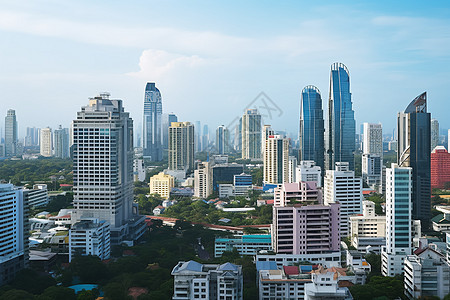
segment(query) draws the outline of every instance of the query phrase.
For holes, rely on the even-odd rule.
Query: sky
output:
[[[176,113],[180,121],[200,121],[213,129],[220,125],[230,125],[248,107],[256,106],[262,110],[264,122],[277,131],[286,131],[296,135],[298,131],[300,94],[305,85],[315,85],[321,90],[324,112],[327,108],[331,63],[343,62],[350,71],[350,85],[357,127],[363,122],[382,123],[384,133],[391,133],[395,127],[397,112],[404,110],[411,100],[424,91],[428,91],[428,110],[440,123],[441,130],[450,128],[448,93],[450,83],[450,4],[445,1],[272,1],[122,1],[72,1],[58,0],[0,1],[0,118],[9,109],[15,109],[19,126],[19,136],[25,136],[26,127],[68,127],[82,106],[87,105],[89,99],[107,90],[114,99],[123,99],[125,108],[134,120],[136,132],[141,129],[145,82],[155,82],[162,95],[163,111]]]

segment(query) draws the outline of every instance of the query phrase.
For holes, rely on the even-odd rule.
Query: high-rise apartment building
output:
[[[89,99],[89,104],[81,108],[72,124],[73,132],[73,173],[74,209],[71,220],[75,223],[83,219],[96,219],[107,221],[111,227],[111,244],[119,244],[124,240],[135,240],[143,234],[145,229],[145,217],[138,215],[137,203],[133,203],[133,121],[125,111],[121,100],[113,100],[107,92]]]
[[[145,89],[144,104],[143,133],[143,146],[144,156],[150,158],[151,161],[158,161],[162,160],[162,141],[161,137],[162,115],[162,103],[161,94],[158,88],[156,88],[155,83],[148,82]]]
[[[262,157],[264,157],[265,151],[265,147],[266,141],[269,137],[270,136],[275,135],[275,133],[273,129],[272,130],[271,125],[264,125],[262,131],[262,140],[261,149]]]
[[[413,190],[412,194],[413,210],[413,219],[421,221],[422,228],[428,228],[430,224],[431,214],[431,180],[430,161],[431,157],[430,144],[430,124],[431,114],[427,112],[427,96],[425,92],[415,98],[408,106],[404,112],[398,113],[398,122],[397,126],[398,134],[398,141],[397,162],[400,167],[412,167],[412,178]]]
[[[54,147],[54,156],[58,158],[67,158],[70,156],[69,145],[69,129],[67,128],[63,128],[62,129],[61,124],[58,129],[54,131],[53,137]]]
[[[382,127],[382,125],[380,124],[367,123],[363,123],[363,153],[368,154],[376,154],[382,157],[383,153]]]
[[[105,260],[110,257],[111,247],[111,229],[110,225],[107,221],[95,219],[82,219],[71,226],[69,233],[69,262],[78,255],[90,255],[99,257],[101,260]]]
[[[18,133],[18,127],[16,117],[15,110],[11,109],[9,109],[5,118],[5,156],[8,157],[16,155],[17,151]]]
[[[324,180],[324,202],[327,206],[332,203],[340,203],[340,218],[339,231],[342,238],[349,236],[349,216],[362,213],[362,203],[363,199],[362,192],[362,179],[355,177],[355,172],[349,169],[349,163],[345,162],[337,162],[334,170],[327,170]]]
[[[261,126],[261,116],[257,109],[247,109],[243,116],[241,120],[242,124],[241,127],[242,145],[242,159],[252,159],[261,160],[261,133],[262,135]]]
[[[48,127],[46,128],[41,129],[40,138],[40,155],[44,156],[45,157],[51,157],[53,154],[53,145],[52,132],[51,128]]]
[[[450,153],[442,146],[438,146],[431,152],[431,188],[435,188],[444,189],[446,183],[450,184]]]
[[[317,187],[322,187],[322,182],[321,169],[320,167],[316,165],[314,161],[300,161],[300,162],[296,168],[296,181],[311,181],[316,183]]]
[[[297,182],[296,176],[297,174],[296,172],[298,163],[297,162],[297,158],[294,156],[289,156],[289,161],[288,174],[288,182],[290,183]]]
[[[225,154],[230,152],[230,146],[229,148],[230,142],[230,138],[229,131],[223,124],[216,129],[216,152],[219,154]]]
[[[173,122],[169,128],[169,147],[168,151],[169,157],[168,168],[171,170],[183,170],[189,173],[193,172],[194,168],[194,125],[189,122]]]
[[[280,135],[271,135],[266,139],[263,161],[264,165],[263,174],[263,182],[267,184],[278,184],[282,183],[289,182],[289,140]]]
[[[161,196],[161,198],[165,199],[169,199],[171,190],[175,185],[175,180],[173,176],[163,173],[165,172],[159,172],[161,173],[155,175],[150,178],[150,184],[149,182],[150,190],[150,194],[157,194]]]
[[[331,66],[329,100],[328,103],[328,116],[325,139],[325,162],[327,170],[333,170],[336,162],[348,162],[350,170],[354,170],[354,152],[356,147],[355,134],[355,121],[350,90],[350,83],[349,72],[346,66],[341,63],[335,63]]]
[[[371,188],[376,191],[381,193],[382,189],[383,162],[381,157],[377,154],[368,154],[364,153],[362,156],[362,178],[365,183]]]
[[[301,93],[300,112],[299,150],[299,161],[313,160],[323,171],[324,167],[324,123],[321,94],[317,87],[310,85],[304,88]]]
[[[27,207],[23,200],[23,191],[15,188],[12,184],[0,184],[0,205],[1,209],[0,228],[0,286],[9,282],[14,278],[16,273],[25,267],[27,263],[26,254],[28,246],[27,227]]]
[[[199,162],[197,168],[194,172],[194,196],[200,198],[206,198],[213,192],[212,169],[209,162]]]
[[[412,253],[413,235],[413,219],[411,213],[413,208],[412,197],[412,168],[408,167],[401,167],[396,164],[392,164],[391,167],[386,169],[386,247],[382,247],[382,276],[392,276],[403,273],[403,260]]]
[[[163,149],[166,150],[168,149],[169,133],[169,128],[172,122],[177,122],[178,120],[177,116],[175,114],[171,113],[169,114],[163,114],[162,117],[162,135]]]
[[[433,151],[434,148],[439,145],[439,123],[437,119],[431,119],[431,150],[429,151]]]

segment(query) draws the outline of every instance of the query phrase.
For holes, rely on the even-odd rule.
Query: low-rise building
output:
[[[27,203],[30,208],[37,208],[46,206],[49,202],[49,198],[46,184],[35,184],[32,189],[24,189],[23,191],[24,201]]]
[[[436,296],[442,299],[448,294],[450,293],[450,267],[446,260],[445,256],[429,247],[424,249],[416,250],[414,255],[408,255],[404,261],[404,283],[405,295],[410,299],[415,299]]]
[[[341,282],[345,281],[349,281],[350,277],[346,273],[344,269],[338,268],[324,269],[326,268],[319,267],[319,269],[312,271],[312,283],[305,284],[305,300],[321,300],[325,299],[330,300],[352,300],[353,298],[350,292],[347,287],[340,287]]]
[[[446,206],[436,206],[436,210],[437,210],[443,213],[438,215],[437,215],[431,219],[432,221],[432,226],[434,231],[446,232],[450,232],[450,207]]]
[[[324,266],[328,268],[337,267],[341,267],[341,251],[334,251],[332,252],[317,254],[265,254],[261,253],[256,255],[255,262],[275,262],[277,265],[279,267],[296,264],[303,262],[308,262],[312,264],[319,264]]]
[[[69,262],[77,255],[90,255],[97,256],[102,260],[110,258],[110,224],[104,220],[92,219],[82,219],[74,224],[73,224],[69,232]]]
[[[352,271],[355,275],[356,280],[355,284],[365,284],[367,275],[371,270],[371,266],[365,259],[363,254],[355,250],[347,250],[346,253],[346,260],[347,266],[351,272]]]
[[[226,263],[221,265],[211,264],[201,264],[192,260],[187,262],[179,262],[172,270],[171,275],[174,276],[174,293],[172,299],[177,300],[205,299],[216,300],[243,300],[243,283],[242,266]]]
[[[237,250],[241,256],[244,255],[256,255],[260,250],[271,251],[272,249],[271,240],[271,236],[268,234],[264,235],[237,235],[232,238],[215,238],[215,257],[220,257],[226,251],[233,251],[233,248]]]
[[[150,180],[149,187],[150,185],[150,194],[157,194],[161,196],[161,198],[165,199],[169,199],[171,190],[174,186],[174,177],[170,175],[165,174],[164,172],[160,172],[160,173],[151,177]]]

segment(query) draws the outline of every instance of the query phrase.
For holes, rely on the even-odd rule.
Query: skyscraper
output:
[[[61,124],[58,129],[54,131],[54,156],[58,158],[68,158],[69,156],[69,132],[68,128],[63,128],[62,129]]]
[[[27,134],[26,134],[24,146],[37,146],[39,145],[40,129],[35,127],[27,127]]]
[[[53,154],[52,132],[51,128],[48,127],[46,128],[41,129],[40,138],[40,155],[44,156],[45,157],[51,157]]]
[[[242,138],[242,159],[252,159],[261,160],[261,115],[259,114],[257,109],[247,109],[242,118],[241,132]]]
[[[324,124],[321,93],[317,87],[310,85],[304,88],[301,93],[300,112],[299,148],[299,161],[311,160],[315,162],[317,166],[324,170]]]
[[[263,160],[264,165],[263,176],[263,182],[269,184],[280,184],[289,182],[289,140],[285,138],[280,135],[271,135],[266,139],[264,155]]]
[[[412,206],[411,198],[412,186],[412,169],[409,167],[400,167],[396,164],[392,164],[391,168],[386,168],[386,247],[382,247],[382,275],[387,276],[392,276],[403,273],[403,261],[407,255],[412,254],[412,238],[413,234],[412,227],[412,218],[411,214]]]
[[[363,181],[367,183],[368,186],[380,192],[382,191],[382,179],[383,157],[382,124],[363,123],[363,144],[362,167],[362,173]]]
[[[204,124],[203,127],[203,133],[202,137],[201,146],[202,151],[209,151],[209,128],[207,124]]]
[[[230,140],[229,131],[223,124],[216,129],[216,152],[219,154],[224,154],[229,153],[229,146]]]
[[[439,145],[439,123],[437,119],[431,119],[431,150],[432,152],[434,148]]]
[[[162,106],[161,94],[157,87],[156,89],[155,83],[148,82],[145,90],[144,105],[143,134],[143,146],[144,156],[149,158],[153,161],[158,161],[162,160],[162,151],[161,128]]]
[[[145,217],[138,215],[137,204],[133,202],[133,121],[125,111],[121,100],[111,100],[108,93],[104,93],[89,99],[89,104],[83,107],[77,114],[77,119],[72,122],[73,134],[73,172],[74,210],[72,216],[73,224],[86,218],[108,221],[111,226],[111,244],[119,244],[124,240],[129,239],[133,240],[139,238],[145,231]]]
[[[423,228],[427,228],[431,217],[431,177],[430,124],[431,114],[427,112],[427,96],[425,92],[415,98],[408,106],[404,112],[398,113],[398,123],[397,128],[398,132],[397,159],[399,167],[412,167],[412,184],[413,220],[420,220]]]
[[[350,170],[354,170],[354,152],[356,147],[355,143],[355,121],[351,98],[349,72],[346,66],[341,63],[335,63],[331,66],[329,99],[328,106],[328,116],[325,141],[325,146],[326,150],[325,161],[326,169],[333,170],[336,162],[348,162]]]
[[[194,125],[189,122],[173,122],[169,128],[169,132],[168,167],[171,170],[184,170],[188,173],[192,173],[194,169]]]
[[[382,129],[382,125],[380,124],[367,123],[363,123],[363,153],[368,154],[376,154],[382,156],[383,152]]]
[[[262,136],[261,153],[263,158],[265,154],[265,148],[266,140],[271,136],[275,134],[274,130],[271,127],[271,125],[267,125],[267,124],[263,126],[262,132]]]
[[[177,116],[175,114],[171,113],[167,114],[163,114],[162,117],[162,135],[163,149],[166,150],[168,149],[168,145],[169,127],[170,127],[172,122],[177,122],[178,120]]]
[[[12,156],[16,155],[17,149],[18,129],[15,111],[16,110],[10,109],[7,111],[7,115],[5,118],[5,156],[9,157]]]

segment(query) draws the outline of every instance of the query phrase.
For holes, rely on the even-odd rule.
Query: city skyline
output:
[[[324,96],[328,94],[328,66],[337,61],[344,63],[350,70],[355,117],[358,125],[364,122],[381,123],[388,133],[394,129],[396,112],[402,110],[404,102],[425,91],[429,93],[429,110],[444,129],[450,127],[445,115],[446,88],[450,71],[446,69],[448,39],[444,34],[450,26],[447,4],[436,3],[431,7],[419,2],[409,3],[407,9],[398,4],[385,8],[383,3],[336,4],[308,5],[294,2],[279,6],[251,3],[241,4],[232,14],[246,17],[246,24],[239,21],[230,24],[227,17],[234,6],[220,7],[216,4],[199,2],[192,5],[150,2],[143,5],[96,5],[85,2],[36,5],[31,2],[5,3],[0,24],[0,35],[5,44],[5,51],[0,56],[4,64],[0,77],[0,85],[5,101],[0,102],[0,110],[5,116],[8,109],[15,109],[19,126],[19,137],[24,136],[26,127],[55,128],[60,124],[67,128],[74,112],[91,95],[106,90],[124,100],[138,129],[141,125],[142,87],[147,82],[155,82],[164,95],[165,103],[164,112],[175,112],[181,119],[192,121],[201,120],[212,128],[231,123],[262,90],[282,110],[282,117],[273,117],[269,122],[274,129],[298,133],[298,113],[301,89],[310,84],[317,86]],[[33,112],[46,106],[46,118],[35,119]],[[221,105],[220,118],[211,112],[217,105]],[[107,18],[93,18],[101,12],[110,16],[114,23]],[[150,9],[155,17],[148,21],[144,12]],[[392,108],[392,114],[382,112],[386,107]],[[322,105],[326,110],[325,96]]]

